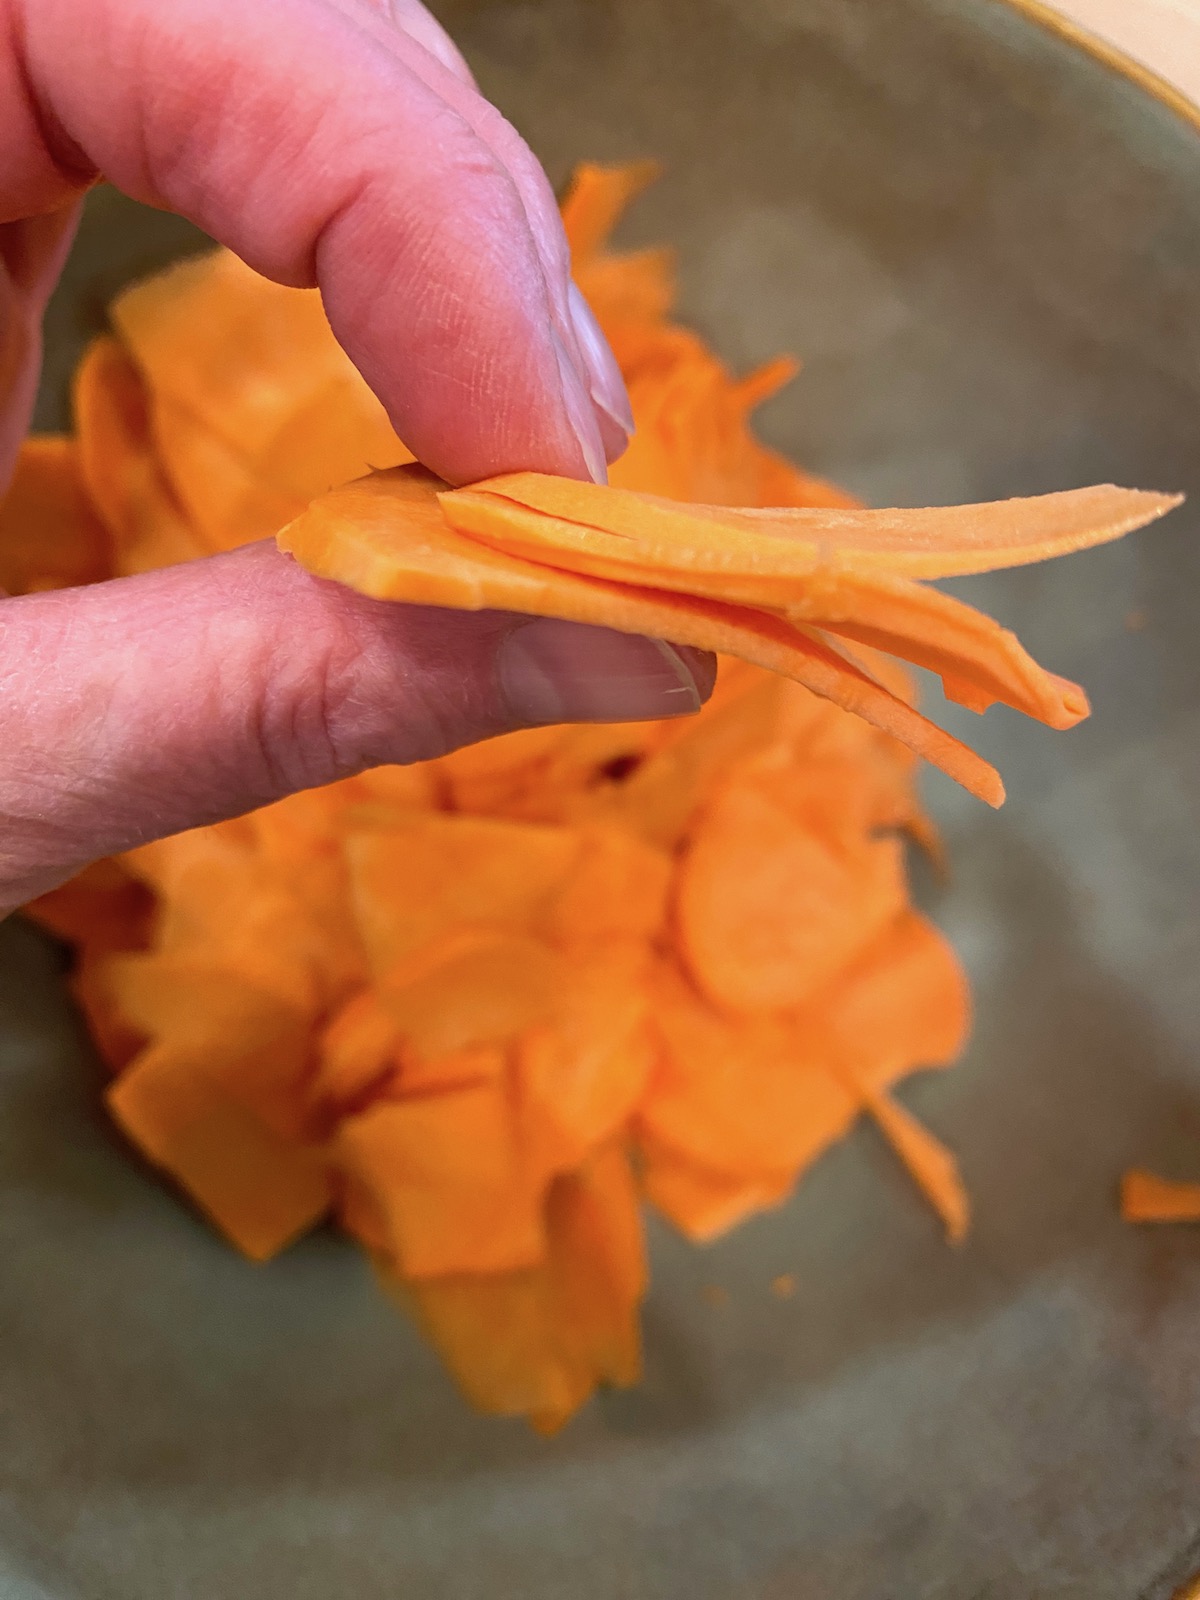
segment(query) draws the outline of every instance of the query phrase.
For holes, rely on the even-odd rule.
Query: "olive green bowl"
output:
[[[1200,1564],[1200,1228],[1128,1229],[1115,1216],[1115,1182],[1129,1163],[1200,1177],[1200,549],[1188,509],[1143,537],[1053,566],[963,584],[1052,666],[1090,686],[1095,719],[1059,736],[998,710],[981,722],[951,708],[944,715],[1002,767],[1012,799],[998,816],[930,778],[956,875],[930,898],[978,985],[976,1040],[959,1071],[914,1082],[905,1096],[959,1152],[978,1212],[971,1241],[951,1251],[878,1138],[865,1127],[820,1163],[792,1203],[704,1252],[655,1229],[644,1386],[599,1400],[554,1441],[468,1413],[421,1342],[376,1294],[359,1254],[332,1234],[314,1236],[265,1270],[244,1265],[123,1151],[99,1108],[99,1074],[61,988],[62,955],[17,920],[0,928],[0,1595],[10,1600],[944,1600],[1165,1600]],[[1164,94],[1003,0],[447,0],[442,8],[481,76],[561,181],[577,158],[661,157],[667,174],[630,220],[624,237],[681,246],[685,311],[738,366],[792,349],[807,367],[762,420],[767,437],[882,504],[983,498],[1106,481],[1200,490],[1200,130]],[[98,193],[50,320],[41,425],[61,424],[66,374],[118,284],[196,243],[186,226]],[[783,1272],[798,1284],[788,1301],[768,1287]]]

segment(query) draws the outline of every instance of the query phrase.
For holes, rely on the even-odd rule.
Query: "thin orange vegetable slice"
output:
[[[624,1386],[638,1381],[641,1363],[637,1308],[645,1289],[646,1267],[637,1194],[623,1150],[610,1146],[597,1151],[578,1172],[554,1181],[545,1204],[546,1259],[540,1266],[523,1272],[446,1276],[401,1285],[384,1277],[404,1303],[412,1306],[420,1324],[473,1404],[492,1415],[526,1415],[541,1433],[555,1433],[601,1382]]]
[[[1200,1221],[1200,1182],[1183,1182],[1165,1179],[1144,1169],[1133,1169],[1126,1172],[1121,1180],[1120,1209],[1123,1220],[1134,1223],[1163,1223]]]
[[[576,268],[586,265],[604,250],[615,227],[630,204],[662,175],[662,167],[657,161],[644,160],[620,165],[607,165],[585,162],[576,167],[560,208],[562,222]],[[669,300],[653,313],[662,316],[669,308]]]
[[[147,396],[137,371],[117,341],[103,336],[89,347],[76,373],[73,396],[82,477],[90,499],[107,530],[112,543],[114,571],[126,575],[196,559],[209,552],[175,498],[155,454],[151,437]]]
[[[472,1046],[504,1042],[548,1020],[572,975],[564,962],[545,942],[506,930],[466,929],[442,942],[427,953],[434,959],[409,958],[401,961],[397,970],[378,978],[377,1000],[395,1027],[405,1053],[426,1061],[456,1055]],[[410,1087],[410,1074],[402,1069],[398,1080],[402,1092]]]
[[[266,1260],[316,1224],[328,1209],[332,1194],[323,1153],[275,1134],[229,1097],[225,1088],[211,1079],[203,1060],[185,1048],[164,1043],[145,1050],[108,1090],[108,1105],[119,1125],[151,1161],[167,1170],[243,1253],[256,1262]]]
[[[655,1140],[643,1128],[638,1147],[641,1160],[642,1187],[648,1202],[694,1243],[710,1243],[753,1215],[781,1204],[793,1190],[796,1177],[789,1171],[772,1180],[756,1173],[746,1176],[712,1169]]]
[[[280,489],[257,477],[248,462],[193,412],[169,396],[155,398],[153,420],[155,444],[172,488],[184,512],[210,550],[226,550],[269,536],[304,509],[308,497],[294,490]]]
[[[129,875],[116,860],[108,859],[93,864],[68,882],[22,908],[24,914],[58,938],[86,947],[93,952],[142,949],[150,943],[153,932],[154,897],[147,888]]]
[[[577,856],[553,908],[548,928],[549,935],[582,966],[593,956],[598,946],[639,943],[642,947],[660,934],[666,916],[673,862],[664,853],[611,826],[581,829]]]
[[[381,976],[431,942],[471,926],[531,934],[544,927],[580,846],[577,837],[568,830],[489,819],[434,815],[392,819],[388,826],[350,828],[345,841],[353,898],[361,933],[375,973]]]
[[[991,805],[1003,803],[1003,786],[993,768],[818,638],[765,613],[676,594],[611,583],[556,571],[484,546],[447,528],[437,509],[437,481],[413,468],[374,475],[323,498],[279,534],[279,544],[316,575],[336,579],[374,597],[467,609],[506,609],[598,624],[731,654],[794,679],[901,740]]]
[[[348,1183],[365,1190],[382,1223],[391,1262],[408,1278],[426,1278],[458,1272],[485,1273],[527,1268],[543,1260],[546,1246],[542,1207],[546,1177],[530,1170],[523,1158],[521,1135],[502,1080],[497,1080],[404,1100],[380,1102],[342,1122],[332,1141],[332,1157]]]
[[[211,949],[197,955],[160,950],[111,956],[106,971],[107,990],[126,1022],[146,1036],[204,1061],[212,1083],[281,1139],[305,1142],[311,1137],[305,1088],[310,1067],[311,1017],[307,1010],[256,984],[253,969],[222,960],[219,952]]]
[[[805,826],[777,792],[788,782],[786,771],[776,774],[752,770],[732,778],[703,811],[679,875],[676,903],[678,933],[683,954],[697,983],[718,1004],[739,1011],[775,1011],[803,1006],[895,919],[907,901],[902,845],[894,839],[861,832],[853,844],[842,844]]]
[[[518,473],[443,494],[443,503],[456,526],[524,554],[535,543],[546,560],[551,552],[601,556],[641,569],[720,573],[732,583],[766,576],[803,578],[833,565],[880,571],[916,579],[958,576],[1043,561],[1114,540],[1163,516],[1182,503],[1182,496],[1105,485],[990,503],[914,509],[744,508],[677,504],[664,498],[532,473]],[[510,516],[501,524],[495,507],[479,508],[483,496],[497,497],[554,521]]]
[[[585,1158],[588,1150],[618,1133],[637,1105],[655,1063],[655,1050],[647,1032],[649,951],[643,945],[617,944],[594,950],[562,990],[552,1016],[523,1032],[515,1047],[514,1086],[541,1160],[553,1171],[567,1171]]]
[[[859,1110],[854,1097],[785,1019],[762,1013],[731,1020],[714,1011],[677,976],[665,972],[653,990],[650,1021],[662,1051],[662,1059],[638,1111],[638,1126],[650,1139],[705,1168],[734,1176],[762,1179],[773,1186],[782,1174],[797,1174],[851,1126]]]
[[[970,1223],[970,1203],[957,1163],[951,1152],[910,1112],[893,1098],[874,1087],[853,1081],[875,1121],[943,1223],[948,1241],[957,1245],[965,1239]]]
[[[62,436],[46,435],[27,438],[22,445],[11,482],[0,498],[0,590],[13,595],[99,581],[110,574],[112,557],[108,535],[91,506],[84,487],[76,440]]]
[[[335,341],[318,291],[283,287],[254,272],[229,251],[219,250],[189,259],[122,292],[111,308],[113,324],[145,380],[154,402],[170,401],[223,441],[265,485],[306,500],[344,478],[375,466],[393,465],[411,457],[395,437],[381,405]],[[176,436],[170,429],[162,436],[168,469],[174,471],[170,444]]]

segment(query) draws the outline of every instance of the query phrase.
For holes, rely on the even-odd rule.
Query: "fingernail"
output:
[[[582,463],[587,474],[595,483],[603,484],[607,482],[607,469],[605,449],[600,430],[599,415],[585,390],[579,373],[557,333],[551,332],[559,368],[561,388],[568,417],[582,456]]]
[[[500,688],[510,712],[524,724],[535,726],[569,722],[616,722],[654,720],[698,712],[711,686],[703,653],[685,652],[665,642],[551,618],[536,618],[515,628],[502,642],[496,659]],[[694,667],[686,655],[698,657]]]
[[[608,458],[613,460],[624,451],[634,430],[634,420],[624,379],[614,354],[591,308],[573,280],[568,289],[571,318],[588,372],[590,397],[600,414],[600,424]]]

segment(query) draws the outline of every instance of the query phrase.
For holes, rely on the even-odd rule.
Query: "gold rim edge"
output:
[[[1200,134],[1200,106],[1158,73],[1129,55],[1123,50],[1062,15],[1041,0],[1001,0],[1010,8],[1050,32],[1054,33],[1134,84],[1186,123],[1195,133]]]

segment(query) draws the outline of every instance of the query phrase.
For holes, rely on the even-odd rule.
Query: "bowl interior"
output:
[[[959,584],[1094,695],[1095,720],[1060,737],[1010,715],[934,710],[1002,766],[1012,799],[998,817],[931,777],[956,876],[929,898],[978,985],[977,1037],[961,1069],[913,1084],[905,1096],[959,1153],[978,1211],[973,1239],[951,1252],[868,1128],[827,1156],[788,1206],[702,1253],[656,1229],[644,1386],[598,1402],[553,1442],[467,1413],[425,1348],[378,1297],[351,1247],[319,1234],[264,1271],[239,1262],[123,1152],[97,1106],[98,1074],[62,993],[60,955],[17,921],[0,928],[0,1587],[5,1595],[388,1600],[397,1594],[679,1600],[1068,1595],[1166,1597],[1200,1560],[1199,1246],[1189,1230],[1133,1231],[1115,1218],[1115,1179],[1126,1164],[1200,1175],[1200,652],[1193,615],[1200,576],[1193,512],[1139,538],[1053,566]],[[995,0],[443,0],[441,11],[494,96],[562,181],[574,160],[659,156],[666,175],[628,221],[623,238],[680,247],[684,311],[738,367],[790,349],[806,360],[801,378],[763,414],[766,437],[882,504],[981,498],[1107,481],[1200,491],[1200,133],[1119,75]],[[39,425],[62,425],[69,369],[120,282],[202,242],[193,229],[100,192],[51,312]],[[788,1303],[768,1292],[783,1271],[800,1284]]]

